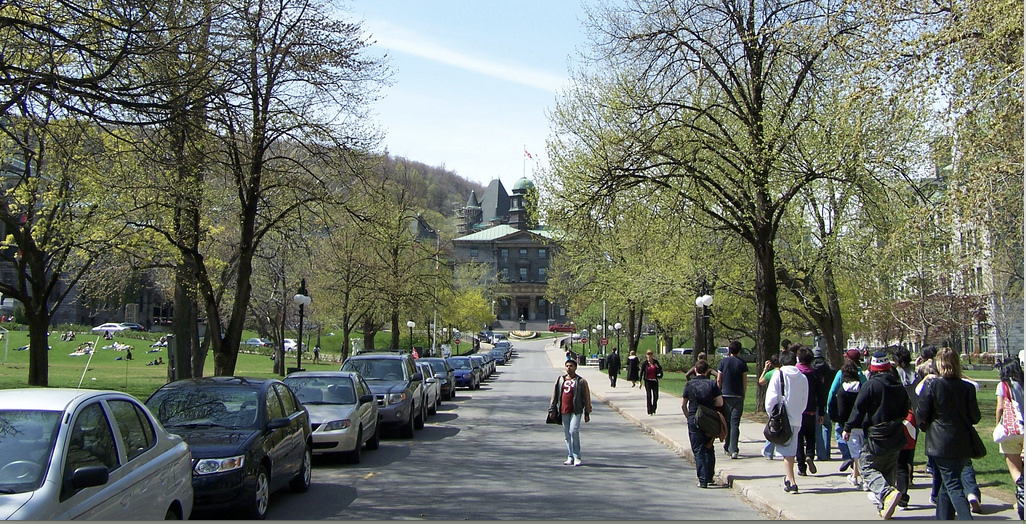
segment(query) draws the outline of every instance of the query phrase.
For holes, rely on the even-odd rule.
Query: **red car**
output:
[[[561,324],[557,323],[549,327],[549,332],[562,332],[571,333],[575,332],[574,326],[569,324]]]

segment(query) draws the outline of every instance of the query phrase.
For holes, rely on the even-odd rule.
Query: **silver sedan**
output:
[[[35,520],[139,520],[188,519],[193,503],[191,453],[187,444],[178,436],[167,432],[144,405],[131,396],[121,392],[71,389],[28,388],[0,391],[0,519]]]
[[[317,454],[344,453],[352,463],[359,463],[363,444],[369,451],[379,448],[381,430],[378,407],[374,394],[359,373],[347,371],[308,371],[292,373],[282,380],[290,388],[309,413],[312,432],[313,452]]]

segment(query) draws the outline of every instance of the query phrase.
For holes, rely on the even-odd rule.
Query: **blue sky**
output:
[[[383,99],[375,104],[376,121],[385,134],[384,146],[393,156],[401,156],[433,166],[442,166],[469,180],[486,185],[493,179],[499,178],[508,190],[525,173],[524,148],[535,158],[525,163],[528,178],[537,166],[548,166],[543,145],[551,130],[546,113],[553,108],[558,92],[568,83],[570,64],[586,41],[581,0],[462,1],[452,0],[416,1],[352,0],[348,11],[377,43],[373,52],[388,54],[395,84],[382,90]]]

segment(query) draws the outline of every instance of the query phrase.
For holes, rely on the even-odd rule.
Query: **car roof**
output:
[[[286,381],[291,378],[324,378],[328,377],[333,378],[343,378],[347,377],[355,379],[359,374],[353,371],[304,371],[300,372],[294,372],[287,375],[282,381]]]
[[[115,394],[127,397],[131,396],[121,392],[106,390],[78,389],[68,388],[20,388],[14,389],[0,390],[0,406],[4,409],[25,409],[55,411],[63,411],[71,404],[82,399],[100,395]]]
[[[347,359],[356,359],[360,360],[367,359],[401,359],[410,358],[409,354],[383,353],[364,353],[357,355],[352,355]]]
[[[280,380],[269,378],[260,378],[233,376],[217,376],[215,377],[208,377],[184,379],[166,384],[159,389],[198,387],[207,386],[226,386],[247,387],[255,389],[260,389],[273,383],[280,382]]]

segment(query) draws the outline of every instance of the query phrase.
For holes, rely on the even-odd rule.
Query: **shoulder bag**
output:
[[[993,433],[993,440],[998,444],[1022,435],[1022,428],[1019,427],[1013,402],[1011,398],[1011,392],[1007,382],[1002,381],[1004,393],[1002,397],[1002,418],[1000,423],[995,426]]]
[[[781,389],[780,402],[773,406],[769,414],[769,418],[765,426],[763,433],[766,440],[778,445],[784,445],[792,438],[792,432],[786,407],[786,402],[784,396],[785,391],[784,384],[785,378],[781,373],[780,378]]]

